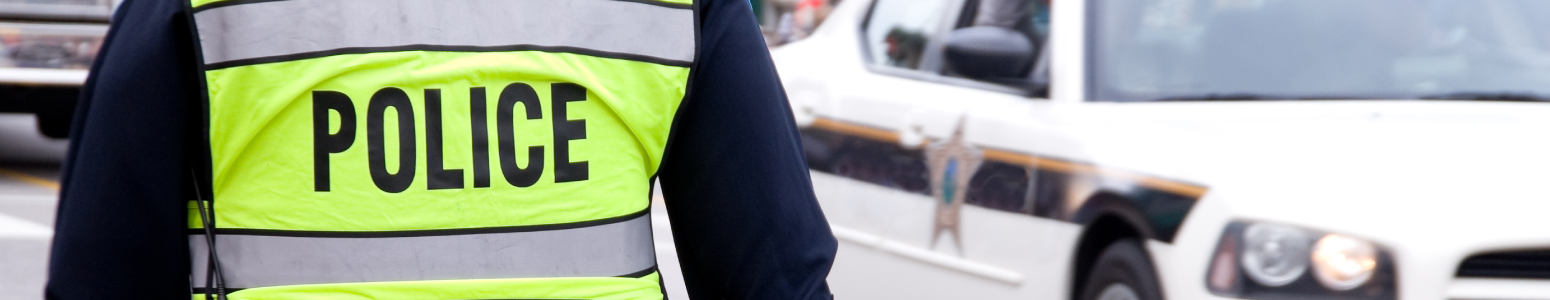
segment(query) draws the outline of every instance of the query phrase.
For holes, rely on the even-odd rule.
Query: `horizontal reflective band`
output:
[[[649,213],[625,221],[588,227],[540,231],[435,236],[372,238],[267,236],[259,235],[217,235],[216,241],[227,288],[248,288],[306,284],[396,281],[557,277],[610,277],[635,274],[655,267]],[[195,286],[204,286],[208,251],[203,235],[189,235]]]
[[[201,7],[195,15],[204,61],[209,69],[346,54],[414,50],[472,52],[529,50],[573,53],[683,66],[693,59],[695,48],[693,11],[686,6],[646,1],[592,0],[286,0],[288,1],[219,2]]]

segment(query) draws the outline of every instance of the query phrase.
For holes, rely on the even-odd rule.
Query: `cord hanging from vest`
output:
[[[226,295],[224,277],[216,249],[216,245],[214,241],[213,222],[210,216],[214,214],[213,207],[213,202],[209,207],[210,211],[207,212],[205,201],[202,197],[202,193],[199,189],[199,182],[196,174],[191,168],[191,179],[193,179],[197,210],[198,209],[208,250],[209,263],[214,273],[212,277],[210,273],[211,268],[207,268],[205,299],[210,300],[212,295],[209,288],[213,280],[215,300],[226,300]]]

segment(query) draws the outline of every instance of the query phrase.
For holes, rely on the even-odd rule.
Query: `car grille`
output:
[[[1540,250],[1501,252],[1480,254],[1469,257],[1460,264],[1456,276],[1461,277],[1517,278],[1524,279],[1550,279],[1550,249]]]

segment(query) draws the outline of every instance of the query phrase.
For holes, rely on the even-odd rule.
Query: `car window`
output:
[[[109,0],[0,0],[0,12],[19,10],[38,9],[50,9],[46,7],[74,7],[107,9],[113,2]]]
[[[1045,40],[1049,33],[1050,0],[967,0],[954,30],[972,27],[1000,27],[1020,33],[1032,43],[1035,55],[1041,54]],[[1026,80],[1035,70],[1035,65],[1028,65],[1021,75],[1011,78],[1004,78],[998,80],[977,79],[995,84],[1018,86],[1026,84]],[[942,70],[944,75],[963,78],[970,78],[959,74],[948,68]]]
[[[1050,0],[968,0],[965,5],[956,29],[974,26],[993,26],[1006,28],[1025,33],[1035,41],[1042,41],[1048,34],[1050,26]]]
[[[110,0],[0,0],[0,21],[41,21],[48,22],[57,21],[72,22],[89,21],[98,23],[107,22],[111,15],[114,1]]]
[[[943,11],[952,0],[876,0],[864,28],[864,38],[871,64],[918,70],[930,38],[937,36],[943,16]]]
[[[1100,101],[1338,99],[1550,100],[1550,34],[1550,2],[1533,0],[1462,1],[1419,0],[1096,0],[1090,24],[1093,99]]]
[[[111,1],[101,0],[2,0],[0,3],[9,4],[54,4],[73,5],[96,6],[107,6]]]

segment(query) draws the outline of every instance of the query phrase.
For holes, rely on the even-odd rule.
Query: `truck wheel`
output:
[[[1140,242],[1133,239],[1121,239],[1107,246],[1096,261],[1081,293],[1081,300],[1162,300],[1154,269],[1148,257],[1142,248]]]

